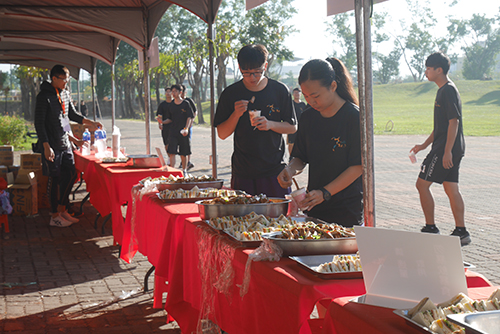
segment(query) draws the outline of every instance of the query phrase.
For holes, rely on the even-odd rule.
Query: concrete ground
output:
[[[101,235],[101,217],[96,231],[93,223],[98,212],[87,202],[81,221],[68,228],[49,227],[49,212],[43,208],[38,215],[31,217],[9,217],[11,233],[0,232],[0,333],[157,333],[181,333],[175,324],[166,324],[165,311],[152,309],[152,292],[142,292],[144,274],[150,267],[146,258],[138,253],[130,265],[119,259],[118,246],[113,246],[110,224],[106,227],[105,233]],[[500,232],[498,228],[500,217],[500,137],[466,137],[467,151],[461,167],[460,185],[466,206],[466,225],[472,236],[472,243],[462,248],[463,260],[477,266],[474,270],[483,274],[495,284],[500,286]],[[408,158],[408,151],[414,144],[423,142],[424,136],[384,136],[375,136],[375,194],[376,226],[417,232],[425,224],[415,185],[419,164],[412,165]],[[192,161],[195,166],[190,172],[195,175],[212,174],[209,159],[211,152],[210,128],[195,127],[193,137]],[[143,122],[116,120],[122,134],[122,144],[128,153],[146,153]],[[443,234],[452,232],[454,225],[447,198],[441,186],[435,184],[432,188],[436,202],[436,221]],[[232,139],[222,141],[217,139],[219,161],[218,176],[230,184],[230,157],[232,150]],[[151,128],[153,153],[155,147],[163,147],[159,131],[154,122]],[[297,178],[301,186],[307,185],[307,172]],[[75,207],[86,193],[81,189],[74,200]],[[107,129],[111,129],[111,120],[103,120]],[[420,162],[426,154],[422,152],[417,156]],[[151,277],[148,286],[154,286]]]

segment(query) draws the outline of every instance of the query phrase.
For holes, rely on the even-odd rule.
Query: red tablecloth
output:
[[[189,217],[199,217],[198,208],[195,203],[165,203],[158,198],[155,194],[150,193],[143,196],[141,201],[138,197],[135,204],[135,217],[133,211],[133,205],[128,205],[122,242],[121,258],[127,262],[130,263],[137,251],[146,256],[151,264],[155,266],[155,275],[154,308],[162,308],[162,299],[163,293],[168,291],[168,286],[165,282],[170,281],[169,274],[170,263],[174,261],[179,243],[182,239],[184,230],[184,220]]]
[[[374,334],[418,334],[422,331],[412,327],[402,318],[394,314],[392,309],[362,304],[349,301],[354,297],[343,297],[335,299],[330,303],[323,325],[323,334],[330,334],[334,333],[341,334],[349,334],[354,333],[363,334],[367,333]],[[499,287],[494,287],[482,275],[467,271],[468,294],[472,299],[486,299]]]
[[[342,296],[360,295],[365,291],[363,281],[359,279],[325,280],[314,277],[301,268],[295,261],[285,258],[277,262],[252,262],[248,293],[241,297],[238,285],[242,284],[248,255],[252,250],[231,247],[232,242],[228,238],[206,228],[204,223],[195,218],[189,218],[184,225],[184,231],[182,241],[177,251],[174,263],[170,263],[169,282],[169,292],[167,296],[166,310],[178,323],[183,333],[190,333],[196,330],[201,312],[216,323],[224,330],[232,334],[241,333],[309,333],[309,327],[306,323],[317,301],[327,297],[334,298]],[[223,286],[227,281],[216,281],[228,260],[235,278],[229,280],[230,284]],[[227,292],[227,295],[214,289],[214,285],[219,287],[220,291]],[[220,252],[229,256],[219,256]],[[198,252],[201,247],[205,252]]]
[[[113,235],[116,242],[120,243],[123,238],[123,234],[124,222],[121,210],[121,206],[126,203],[131,201],[131,188],[142,179],[148,176],[154,177],[174,175],[175,176],[183,176],[182,171],[174,168],[169,168],[166,170],[147,168],[135,168],[124,166],[124,164],[104,164],[99,162],[94,155],[86,156],[82,156],[79,152],[75,152],[75,165],[78,171],[84,173],[83,177],[86,183],[87,189],[90,194],[90,201],[102,216],[112,213],[112,219]]]

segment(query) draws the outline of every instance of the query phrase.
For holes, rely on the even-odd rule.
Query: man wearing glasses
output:
[[[50,226],[66,227],[79,220],[70,215],[66,210],[69,203],[69,195],[77,175],[70,140],[79,146],[83,146],[83,141],[72,136],[70,130],[70,120],[86,126],[92,131],[103,125],[99,122],[95,122],[78,114],[71,100],[70,94],[66,89],[70,74],[68,69],[61,65],[55,65],[51,70],[50,74],[51,82],[44,81],[41,86],[41,90],[36,99],[35,120],[35,126],[39,141],[42,158],[43,174],[49,177],[49,195],[51,207]]]
[[[213,125],[217,128],[218,136],[224,140],[233,134],[234,150],[232,157],[232,167],[231,188],[245,191],[251,195],[265,194],[270,197],[284,197],[291,189],[282,189],[277,181],[277,176],[285,166],[284,155],[286,146],[282,135],[296,132],[296,118],[290,92],[287,86],[264,75],[268,65],[267,61],[268,51],[263,45],[253,44],[244,47],[239,51],[237,59],[243,79],[227,87],[220,96]],[[260,111],[260,116],[253,116],[253,111]]]

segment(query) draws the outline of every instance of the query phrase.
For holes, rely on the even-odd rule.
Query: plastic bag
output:
[[[243,297],[248,291],[251,276],[250,275],[251,261],[279,261],[283,254],[283,250],[277,245],[268,239],[264,239],[259,247],[249,254],[247,262],[245,267],[245,271],[243,281],[240,286],[240,296]]]
[[[9,197],[9,193],[4,191],[0,190],[0,205],[1,203],[0,210],[0,215],[6,215],[11,214],[13,209],[10,203]]]

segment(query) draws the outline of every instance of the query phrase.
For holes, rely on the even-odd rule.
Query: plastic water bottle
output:
[[[98,155],[99,154],[105,154],[106,150],[107,150],[106,139],[106,133],[104,130],[100,129],[99,129],[95,131],[95,143]]]
[[[113,127],[112,140],[112,147],[113,157],[118,157],[119,155],[120,144],[120,140],[121,134],[119,128],[116,126]]]
[[[85,130],[83,134],[83,138],[84,144],[81,151],[83,156],[90,155],[90,149],[91,135],[87,128],[85,128]]]

